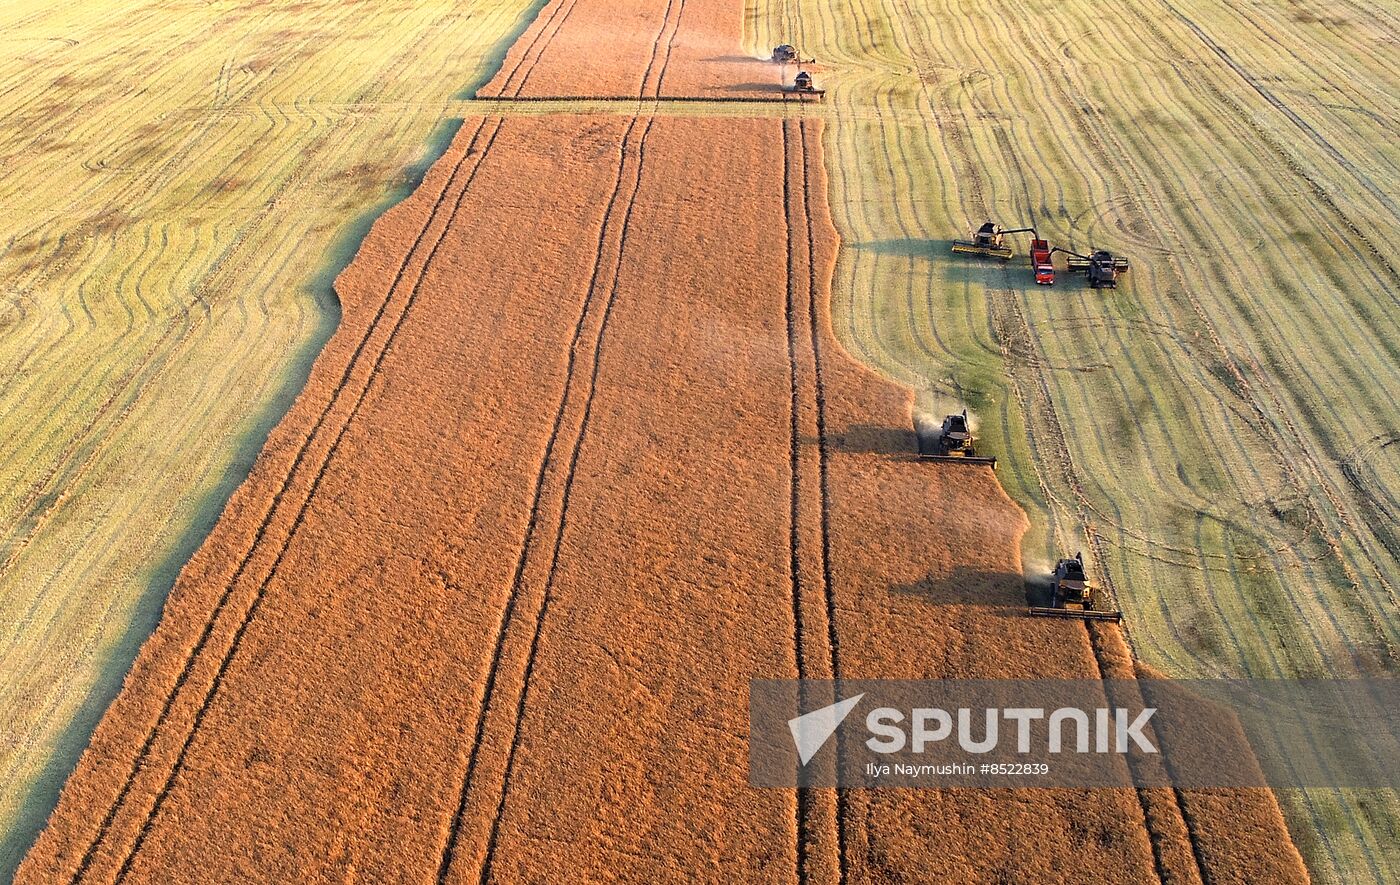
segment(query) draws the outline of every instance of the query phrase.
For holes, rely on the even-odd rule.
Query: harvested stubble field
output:
[[[483,79],[529,17],[529,0],[489,0],[464,11],[457,2],[222,2],[103,0],[75,4],[16,0],[0,5],[0,279],[0,685],[0,881],[8,878],[57,798],[58,790],[158,615],[163,596],[246,472],[267,430],[285,411],[335,324],[331,279],[350,259],[373,216],[406,193],[452,135],[446,112],[463,86]]]
[[[1132,674],[1118,630],[1021,618],[1020,513],[989,473],[911,462],[910,396],[848,360],[831,331],[827,302],[837,243],[828,214],[819,122],[810,120],[534,115],[471,119],[414,194],[378,222],[337,284],[344,316],[301,395],[176,586],[162,619],[20,875],[23,881],[363,878],[375,881],[613,877],[644,881],[693,876],[728,880],[1043,879],[1092,874],[1110,881],[1302,878],[1272,796],[1255,790],[1214,797],[1160,792],[752,791],[745,781],[746,684],[754,675],[823,678]],[[578,67],[646,92],[648,80],[596,51]],[[521,53],[502,70],[522,79],[534,62]]]
[[[1400,631],[1396,519],[1400,512],[1400,378],[1397,374],[1397,204],[1400,16],[1390,4],[1131,0],[1119,3],[944,0],[751,0],[747,47],[752,53],[788,39],[824,63],[833,218],[844,241],[833,293],[837,335],[863,361],[917,391],[919,410],[936,416],[969,401],[1009,492],[1031,518],[1024,551],[1032,572],[1081,546],[1125,610],[1132,648],[1142,660],[1174,676],[1248,675],[1261,678],[1395,674]],[[1291,823],[1315,875],[1324,880],[1390,882],[1400,878],[1400,801],[1392,790],[1349,794],[1317,790],[1285,797]],[[1092,292],[1064,273],[1052,290],[1034,286],[1024,256],[1003,269],[952,255],[948,245],[990,216],[1009,228],[1033,224],[1056,245],[1111,248],[1134,262],[1117,292]]]

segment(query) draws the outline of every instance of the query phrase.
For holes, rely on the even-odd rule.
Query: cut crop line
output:
[[[1368,177],[1364,175],[1324,136],[1294,111],[1239,63],[1192,19],[1183,13],[1169,0],[1157,0],[1177,18],[1208,48],[1251,88],[1282,114],[1341,167],[1396,218],[1400,220],[1400,207]]]
[[[136,411],[148,392],[156,388],[155,382],[175,360],[173,353],[166,353],[166,341],[173,335],[172,348],[186,341],[209,316],[209,304],[197,292],[196,300],[204,309],[194,320],[189,319],[192,305],[182,306],[183,327],[170,323],[160,338],[148,348],[143,359],[124,375],[108,398],[62,451],[46,475],[34,483],[22,508],[32,511],[17,517],[26,526],[21,539],[9,546],[9,555],[4,563],[0,563],[0,573],[4,572],[27,547],[29,542],[49,520],[56,507],[34,508],[34,504],[49,497],[45,490],[65,468],[69,471],[62,485],[68,487],[88,474],[99,453],[104,451],[116,432]],[[226,246],[204,275],[205,280],[221,269],[228,257],[243,244],[242,232]],[[91,444],[87,453],[75,466],[68,465],[83,449],[86,438],[96,432],[98,425],[110,411],[114,415],[101,439]],[[150,316],[154,317],[152,310],[140,293],[140,283],[167,247],[164,233],[161,247],[137,280],[136,294]],[[302,152],[301,160],[289,175],[295,176],[317,152],[313,146]],[[192,249],[178,267],[183,268],[191,262],[195,253]],[[317,144],[326,142],[334,132],[328,131],[317,140]],[[124,396],[128,398],[116,409],[115,403]],[[367,94],[373,87],[372,83],[360,93]],[[129,265],[123,272],[123,281],[131,269]],[[263,206],[263,214],[270,210],[271,204]],[[54,495],[54,502],[63,499]]]
[[[717,104],[742,103],[786,106],[792,99],[784,95],[765,96],[759,95],[712,96],[708,95],[656,95],[580,94],[576,95],[483,96],[456,103],[458,107],[469,107],[473,104],[480,103],[491,105],[517,103],[558,103],[566,105],[586,102],[597,103],[619,103],[634,107],[639,101],[657,102],[662,109],[668,104],[708,103]]]
[[[236,586],[259,547],[314,440],[350,383],[371,338],[378,331],[389,305],[451,191],[453,185],[489,120],[483,117],[464,152],[446,180],[424,224],[407,253],[373,319],[356,346],[336,388],[301,445],[245,553],[186,660],[113,803],[70,880],[74,885],[85,877],[146,762],[180,692],[189,678]],[[408,298],[382,348],[375,357],[364,387],[317,471],[316,477],[269,572],[241,623],[177,757],[176,764],[117,875],[119,882],[128,870],[174,780],[201,721],[229,663],[307,509],[330,460],[369,390],[387,353],[418,294],[427,269],[448,231],[451,217],[456,214],[505,121],[498,117],[490,136],[471,167],[440,234],[420,269]],[[520,59],[512,72],[512,77],[525,61]]]
[[[1039,394],[1039,410],[1047,423],[1055,457],[1067,482],[1081,507],[1088,501],[1080,482],[1041,367],[1034,336],[1010,290],[1003,290],[1000,299],[1003,303],[999,337],[1007,359],[1008,378],[1023,403],[1023,411],[1029,421],[1032,413],[1010,368],[1011,334],[1026,341],[1025,363],[1035,381],[1035,388]],[[969,156],[956,127],[948,127],[943,130],[950,136],[947,140],[964,164],[978,203],[982,203],[982,191],[976,165]],[[1159,880],[1165,881],[1165,866],[1160,851],[1161,836],[1153,831],[1147,799],[1141,788],[1136,793],[1143,812],[1143,822],[1152,846],[1154,863]],[[1186,828],[1198,874],[1205,880],[1205,869],[1196,837],[1177,796],[1177,807]],[[1105,561],[1100,536],[1090,528],[1087,514],[1080,512],[1080,522],[1086,529],[1090,545],[1098,561]],[[1104,669],[1095,635],[1086,622],[1086,629],[1096,667],[1103,679]],[[1105,572],[1106,589],[1115,600],[1118,595],[1109,577]],[[1042,490],[1048,495],[1049,489],[1042,480]]]

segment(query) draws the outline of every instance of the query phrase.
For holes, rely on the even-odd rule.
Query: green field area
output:
[[[74,5],[23,0],[0,9],[0,158],[0,543],[0,882],[8,879],[155,619],[167,590],[296,392],[338,317],[331,282],[380,210],[406,194],[452,135],[453,102],[490,70],[540,4],[532,1],[343,3],[338,0],[260,3],[101,0]]]
[[[834,217],[844,240],[835,289],[837,333],[858,357],[917,391],[919,411],[935,419],[968,405],[1008,489],[1033,519],[1025,550],[1028,573],[1048,569],[1054,557],[1083,548],[1100,582],[1120,602],[1134,650],[1145,662],[1178,677],[1395,675],[1400,634],[1396,589],[1400,579],[1400,254],[1387,251],[1399,238],[1400,9],[1385,4],[1292,2],[1221,4],[1200,0],[1126,0],[1116,3],[958,0],[750,0],[750,51],[790,41],[819,62]],[[1314,790],[1282,797],[1297,839],[1320,881],[1400,880],[1400,799],[1393,790],[1354,794]],[[949,244],[989,218],[1009,228],[1033,225],[1055,245],[1108,248],[1133,262],[1117,291],[1096,290],[1062,272],[1053,289],[1033,285],[1022,234],[1007,265],[950,255]]]

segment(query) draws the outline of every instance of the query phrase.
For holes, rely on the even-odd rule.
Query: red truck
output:
[[[1055,272],[1051,257],[1051,248],[1046,240],[1037,238],[1031,241],[1030,254],[1035,276],[1035,282],[1040,285],[1053,285]]]

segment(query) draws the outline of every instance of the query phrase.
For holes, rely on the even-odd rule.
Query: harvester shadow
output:
[[[908,428],[892,427],[876,425],[857,424],[829,434],[826,439],[829,448],[842,453],[875,455],[894,460],[916,460],[918,451],[916,435],[912,427]],[[819,441],[813,437],[802,437],[802,445],[815,445]]]
[[[182,568],[210,533],[235,490],[246,480],[272,429],[281,421],[307,382],[312,365],[341,321],[341,308],[332,284],[352,261],[377,218],[417,190],[428,170],[444,155],[463,124],[463,119],[446,119],[437,124],[428,137],[422,158],[391,181],[382,199],[348,223],[330,247],[320,267],[308,278],[304,294],[313,300],[319,322],[290,356],[287,369],[272,395],[252,415],[233,443],[234,458],[195,507],[196,516],[174,541],[154,567],[135,604],[135,614],[98,664],[100,675],[67,724],[56,734],[54,747],[40,775],[16,803],[15,823],[0,833],[0,885],[11,884],[19,864],[43,828],[100,719],[117,696],[139,650],[158,625],[163,606]],[[528,14],[487,53],[478,77],[457,95],[468,99],[497,74],[511,45],[536,17]],[[532,7],[537,16],[548,0],[535,0]]]
[[[931,574],[915,582],[889,585],[891,594],[916,597],[932,605],[945,606],[974,606],[1001,609],[1003,617],[1014,618],[1023,617],[1025,610],[1022,590],[1025,585],[1025,577],[1021,574],[990,571],[964,566],[956,566],[950,573],[938,575]]]
[[[720,55],[703,58],[701,62],[718,63],[744,64],[768,61],[762,57],[742,55]]]
[[[1053,605],[1052,581],[1048,575],[1026,576],[1024,582],[1024,594],[1027,605],[1034,607],[1049,607]]]
[[[768,82],[747,82],[728,85],[724,87],[725,91],[740,93],[761,93],[784,94],[787,90],[782,83]]]
[[[944,279],[957,283],[984,282],[988,279],[988,269],[999,266],[1000,262],[988,262],[984,259],[959,255],[951,251],[954,240],[912,238],[889,239],[864,241],[851,244],[853,248],[890,258],[904,258],[915,264],[937,265]]]

